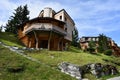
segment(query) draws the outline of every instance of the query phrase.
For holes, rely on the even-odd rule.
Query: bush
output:
[[[104,54],[110,56],[112,55],[112,51],[113,50],[109,49],[105,51]]]
[[[95,48],[88,48],[87,51],[89,51],[91,53],[95,53]]]

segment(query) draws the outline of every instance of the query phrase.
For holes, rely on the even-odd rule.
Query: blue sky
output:
[[[106,35],[107,36],[111,37],[119,46],[120,44],[120,35],[119,37],[120,31],[120,0],[1,0],[0,3],[0,25],[5,25],[10,16],[13,15],[14,9],[16,9],[19,5],[23,5],[27,4],[30,12],[30,18],[32,18],[37,17],[40,11],[45,7],[49,7],[53,8],[56,12],[64,8],[72,18],[75,22],[77,28],[79,32],[79,36],[97,36],[102,33]]]

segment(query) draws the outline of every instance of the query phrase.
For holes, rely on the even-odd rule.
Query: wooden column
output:
[[[59,38],[57,45],[58,43],[58,49],[56,50],[60,50],[59,43],[60,45],[60,40]]]
[[[39,45],[38,39],[36,34],[35,31],[33,31],[34,33],[35,38],[36,42],[35,46],[36,44],[36,49],[39,49],[38,45]]]
[[[62,48],[62,52],[63,50],[63,40],[61,43],[62,47],[61,45]]]
[[[30,39],[28,47],[31,48],[31,41]]]
[[[52,31],[50,31],[50,35],[48,41],[48,50],[50,50],[50,45],[52,33]]]
[[[59,38],[57,45],[58,43],[58,50],[60,50],[60,43],[62,39],[62,38],[63,37]],[[62,45],[62,44],[61,43],[61,45]]]

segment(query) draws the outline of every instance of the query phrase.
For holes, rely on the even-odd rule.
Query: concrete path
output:
[[[106,79],[109,80],[120,80],[120,77],[113,77],[115,78]]]

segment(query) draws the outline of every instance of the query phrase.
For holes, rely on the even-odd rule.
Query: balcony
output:
[[[59,34],[64,35],[68,34],[61,28],[57,26],[51,25],[53,24],[50,24],[46,23],[48,24],[44,23],[35,23],[37,24],[33,24],[29,26],[27,26],[25,27],[23,33],[27,34],[32,31],[34,30],[47,31],[52,31]]]

